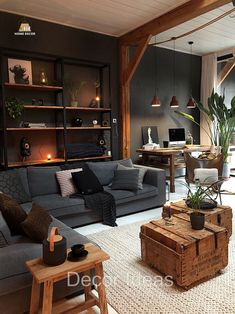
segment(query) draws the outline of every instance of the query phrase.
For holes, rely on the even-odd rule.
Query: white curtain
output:
[[[211,95],[213,88],[214,88],[216,92],[217,86],[217,55],[216,53],[212,53],[204,56],[202,56],[202,61],[201,82],[201,101],[204,106],[207,106],[207,101],[209,96]],[[200,119],[200,144],[210,145],[211,143],[209,138],[205,131],[204,132],[203,128],[205,129],[209,132],[208,126],[206,122],[205,118],[203,114],[201,114]]]

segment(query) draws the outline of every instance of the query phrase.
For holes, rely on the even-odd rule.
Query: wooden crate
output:
[[[203,213],[205,216],[205,221],[226,228],[228,232],[228,236],[229,238],[232,234],[232,208],[228,206],[218,205],[217,207],[211,210],[200,210],[199,212]],[[179,201],[172,202],[168,202],[163,206],[162,215],[163,218],[168,217],[170,212],[171,216],[173,214],[185,213],[190,214],[192,211],[192,209],[188,208],[184,200],[177,200]]]
[[[188,214],[180,214],[171,216],[171,225],[167,225],[164,219],[157,220],[141,226],[140,239],[141,237],[141,254],[143,261],[163,274],[172,276],[176,284],[186,289],[190,288],[201,282],[205,281],[227,266],[228,262],[228,244],[227,229],[208,223],[206,222],[204,230],[192,230]]]

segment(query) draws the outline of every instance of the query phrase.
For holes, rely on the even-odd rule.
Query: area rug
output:
[[[175,286],[169,286],[167,281],[163,282],[160,274],[144,264],[141,260],[140,253],[140,246],[139,233],[140,227],[144,222],[140,222],[111,229],[91,235],[88,237],[93,240],[103,248],[110,256],[110,260],[104,263],[105,276],[108,302],[119,314],[200,314],[228,314],[235,313],[235,238],[230,239],[229,250],[229,264],[222,274],[187,291]]]

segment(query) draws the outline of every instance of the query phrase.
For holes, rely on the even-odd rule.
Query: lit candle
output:
[[[48,154],[47,156],[47,160],[51,160],[51,154]]]
[[[97,95],[95,99],[98,106],[100,105],[100,97],[98,96]]]

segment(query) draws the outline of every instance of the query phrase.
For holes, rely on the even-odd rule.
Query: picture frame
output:
[[[143,145],[145,145],[149,143],[149,132],[153,143],[158,144],[159,144],[159,140],[157,126],[142,126],[142,141]],[[150,129],[150,132],[147,131]]]
[[[32,85],[32,66],[31,61],[27,60],[15,59],[10,59],[9,57],[8,62],[8,67],[9,83],[14,84],[21,84]]]

